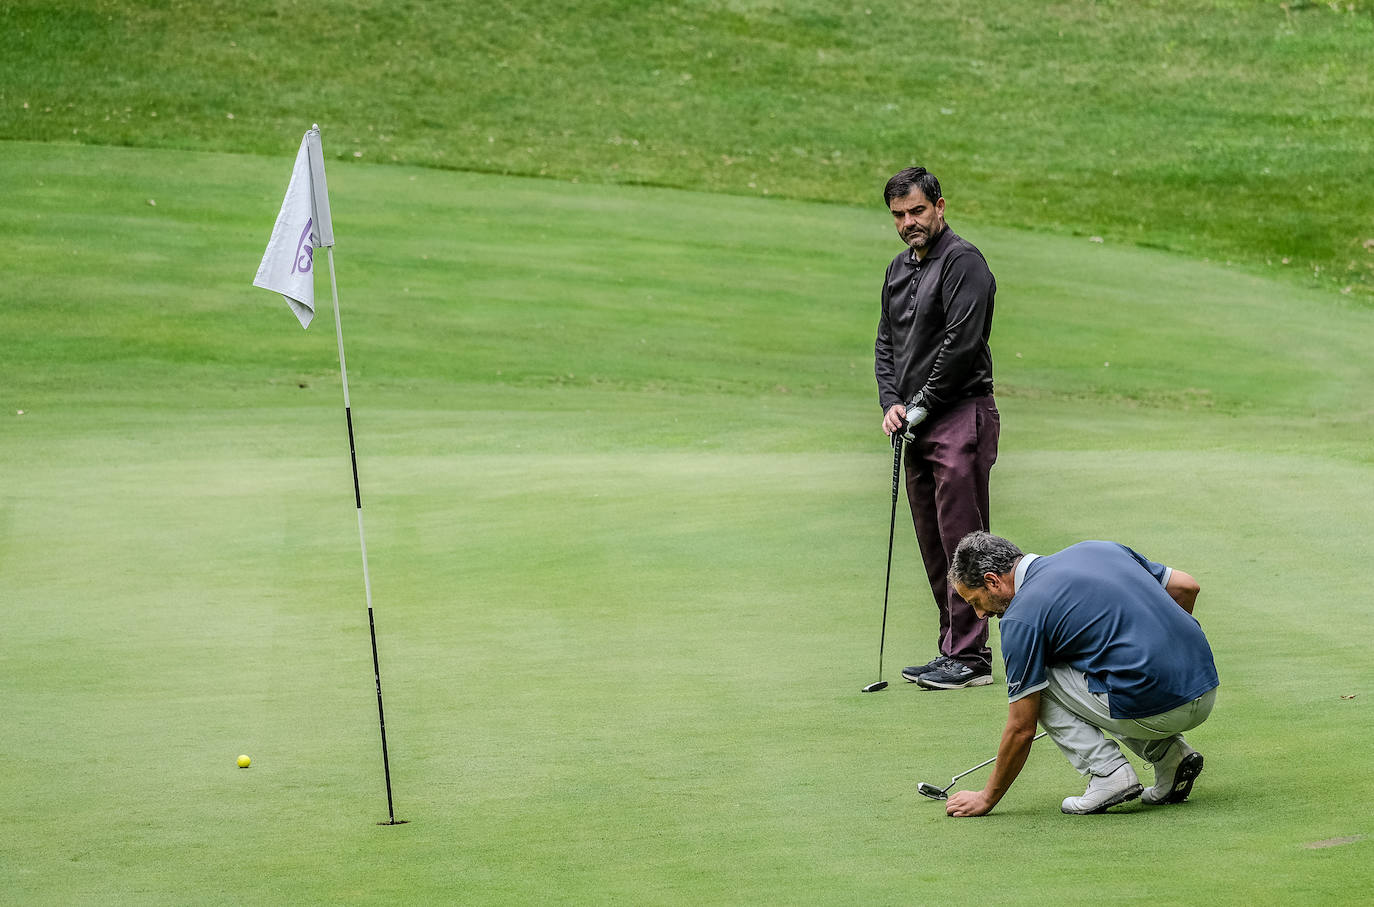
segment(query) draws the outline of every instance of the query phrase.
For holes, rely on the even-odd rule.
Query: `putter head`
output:
[[[866,693],[879,691],[884,689],[888,686],[888,682],[880,680],[866,686],[860,691]]]
[[[918,794],[934,800],[946,800],[948,796],[946,791],[936,787],[932,784],[925,782],[918,783]]]

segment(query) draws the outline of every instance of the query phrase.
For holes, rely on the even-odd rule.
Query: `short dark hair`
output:
[[[888,180],[884,190],[884,205],[888,207],[893,199],[903,197],[909,194],[913,188],[919,188],[928,201],[934,204],[942,197],[940,184],[937,178],[923,167],[912,167],[900,171]]]
[[[950,585],[961,585],[971,590],[983,589],[986,584],[984,577],[987,573],[1003,575],[1014,570],[1016,560],[1023,556],[1023,552],[1010,541],[983,531],[975,531],[964,536],[959,543],[952,558],[948,574]]]

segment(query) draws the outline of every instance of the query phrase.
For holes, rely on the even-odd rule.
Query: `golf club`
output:
[[[932,784],[925,782],[918,783],[918,794],[936,800],[947,800],[949,789],[961,778],[996,761],[996,755],[994,757],[954,776],[949,785],[942,789],[936,787]],[[1033,738],[1032,743],[1044,737],[1046,733],[1042,731]]]
[[[862,688],[861,692],[868,693],[885,689],[889,685],[882,678],[886,622],[887,618],[895,525],[896,508],[899,495],[899,477],[901,466],[903,443],[903,433],[894,431],[891,436],[894,454],[893,463],[889,539],[880,642],[878,673],[878,680]]]

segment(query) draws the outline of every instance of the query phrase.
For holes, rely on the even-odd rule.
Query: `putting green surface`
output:
[[[876,678],[890,470],[870,370],[879,278],[895,247],[881,210],[371,167],[331,170],[339,279],[398,816],[409,824],[380,828],[387,815],[349,461],[326,281],[317,324],[303,333],[279,297],[250,286],[288,176],[290,159],[6,143],[0,179],[0,239],[12,263],[0,292],[0,592],[6,626],[0,673],[7,715],[0,883],[20,903],[905,903],[969,892],[994,903],[1347,901],[1374,883],[1369,775],[1360,769],[1371,726],[1368,593],[1374,314],[1334,294],[1308,293],[1160,254],[951,221],[986,252],[1000,283],[994,342],[1004,440],[994,479],[994,530],[1041,554],[1089,536],[1118,539],[1200,578],[1199,616],[1215,649],[1224,687],[1213,718],[1189,737],[1208,762],[1188,804],[1076,819],[1057,810],[1084,783],[1043,740],[1010,794],[988,819],[956,822],[914,792],[993,755],[1006,712],[1003,684],[941,695],[900,683],[867,697],[858,689]],[[909,526],[899,524],[884,676],[933,656],[934,617]]]

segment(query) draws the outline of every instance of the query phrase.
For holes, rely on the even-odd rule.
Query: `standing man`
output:
[[[1010,706],[994,770],[982,792],[962,791],[948,798],[948,816],[979,816],[990,812],[1015,780],[1030,750],[1037,721],[1089,783],[1084,795],[1063,799],[1061,811],[1067,814],[1095,814],[1138,797],[1151,806],[1185,801],[1203,766],[1203,756],[1188,745],[1181,733],[1199,725],[1211,714],[1219,682],[1210,647],[1192,611],[1200,588],[1193,576],[1148,560],[1120,543],[1084,541],[1050,556],[1024,555],[1015,544],[984,532],[974,532],[957,546],[949,580],[982,616],[999,616]],[[1130,763],[1106,730],[1154,767],[1154,785],[1144,791]]]
[[[997,456],[1000,421],[994,400],[990,338],[996,283],[980,250],[951,231],[944,219],[945,203],[937,177],[920,167],[900,171],[887,182],[883,196],[906,247],[887,267],[875,348],[875,370],[885,430],[895,445],[910,416],[913,424],[924,417],[906,451],[905,469],[907,496],[922,557],[940,618],[937,656],[927,664],[903,669],[903,678],[929,689],[956,689],[992,683],[987,625],[947,582],[950,559],[960,539],[970,531],[989,528],[989,474]]]

